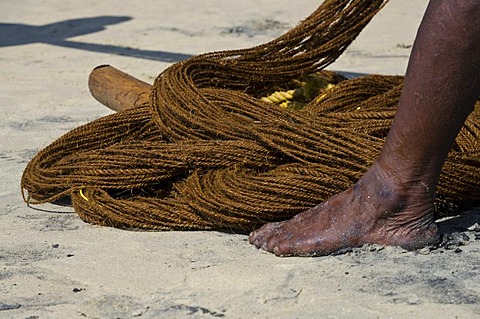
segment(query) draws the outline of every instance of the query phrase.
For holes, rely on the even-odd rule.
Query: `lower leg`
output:
[[[334,196],[324,203],[285,222],[267,224],[250,235],[250,243],[279,255],[305,255],[330,253],[339,249],[370,243],[398,245],[411,250],[437,241],[438,234],[433,219],[432,209],[436,186],[442,166],[458,132],[479,96],[480,88],[480,3],[476,0],[453,1],[449,0],[431,1],[421,25],[413,48],[397,113],[379,158],[368,172],[352,188]]]

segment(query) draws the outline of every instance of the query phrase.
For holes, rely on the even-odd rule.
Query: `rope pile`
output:
[[[284,220],[321,202],[352,185],[371,165],[379,153],[392,121],[402,86],[403,77],[373,75],[342,81],[337,74],[321,70],[334,61],[355,38],[386,1],[382,0],[327,0],[309,17],[289,32],[271,42],[248,49],[207,53],[173,65],[156,78],[148,104],[107,116],[72,130],[38,153],[26,167],[21,181],[27,203],[54,202],[68,196],[82,220],[95,224],[148,230],[209,229],[250,230],[266,222]],[[436,205],[438,215],[450,213],[461,203],[479,203],[480,163],[480,113],[478,104],[460,133],[444,167],[438,187]],[[276,107],[261,98],[274,92],[291,90],[289,83],[317,72],[335,86],[300,110]]]

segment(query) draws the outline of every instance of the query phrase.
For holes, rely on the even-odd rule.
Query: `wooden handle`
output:
[[[151,85],[127,74],[109,65],[102,65],[95,68],[90,74],[88,82],[89,89],[93,97],[102,104],[117,112],[138,106],[148,102],[151,89]]]

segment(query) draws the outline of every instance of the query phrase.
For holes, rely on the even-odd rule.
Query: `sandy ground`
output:
[[[191,0],[97,1],[16,0],[0,2],[0,151],[0,318],[331,318],[480,318],[480,228],[480,213],[475,210],[440,224],[446,232],[457,231],[445,247],[409,252],[389,247],[370,246],[356,249],[342,255],[317,258],[278,258],[257,250],[248,244],[246,236],[213,232],[132,232],[84,224],[71,209],[49,205],[29,208],[23,203],[18,182],[27,161],[39,150],[67,131],[110,112],[90,97],[86,85],[88,74],[97,65],[108,63],[148,82],[172,63],[201,52],[251,46],[272,39],[292,27],[318,6],[319,2],[307,0],[245,0],[237,1],[215,0],[195,1]],[[426,5],[427,0],[392,0],[331,69],[365,73],[403,74],[417,27]]]

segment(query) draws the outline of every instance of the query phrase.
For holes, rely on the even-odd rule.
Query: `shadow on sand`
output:
[[[102,53],[115,54],[125,56],[164,62],[176,62],[184,60],[191,57],[191,55],[180,53],[161,51],[142,50],[126,47],[111,45],[89,43],[67,40],[70,38],[77,36],[95,33],[105,30],[107,25],[112,25],[128,21],[133,18],[125,16],[100,16],[98,17],[84,18],[67,20],[41,26],[37,26],[22,24],[10,24],[0,23],[0,48],[12,46],[26,45],[36,43],[42,43],[64,47]]]

